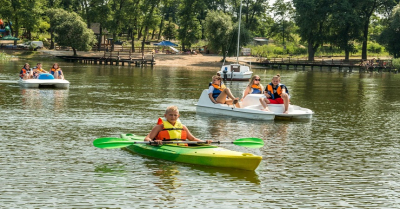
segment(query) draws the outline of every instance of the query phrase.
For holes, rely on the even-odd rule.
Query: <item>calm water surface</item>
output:
[[[60,65],[71,84],[69,90],[45,89],[24,89],[15,84],[0,83],[0,166],[0,208],[145,208],[156,207],[179,208],[394,208],[400,208],[400,151],[398,122],[400,118],[400,75],[385,73],[368,74],[331,72],[303,72],[254,69],[255,74],[260,74],[264,86],[277,73],[281,73],[283,83],[287,85],[292,96],[291,103],[311,109],[316,113],[311,121],[279,121],[265,122],[218,116],[198,115],[194,105],[217,69],[213,68],[169,68],[165,67],[143,68],[73,64],[61,61]],[[263,155],[263,160],[257,170],[253,172],[190,165],[159,160],[141,156],[120,149],[104,150],[93,147],[92,140],[103,137],[118,137],[120,133],[148,134],[168,105],[176,105],[180,108],[182,121],[195,136],[204,139],[233,140],[244,137],[260,137],[267,143],[261,150],[225,145],[229,149]],[[0,63],[0,80],[16,80],[23,61]],[[226,84],[236,95],[240,95],[247,83],[242,81]],[[52,63],[44,62],[44,68],[49,69]]]

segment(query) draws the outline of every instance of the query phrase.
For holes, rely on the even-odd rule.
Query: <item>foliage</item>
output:
[[[395,58],[397,59],[392,59],[392,64],[395,69],[400,70],[400,58]]]
[[[205,35],[209,42],[209,46],[211,50],[217,51],[221,50],[223,54],[224,59],[226,55],[225,51],[228,51],[229,45],[230,45],[231,37],[233,29],[233,24],[230,16],[226,14],[221,11],[213,11],[209,12],[206,18],[205,31]]]
[[[163,32],[163,34],[164,38],[168,40],[175,39],[175,38],[177,34],[176,26],[172,21],[172,17],[165,26],[165,28]]]
[[[0,52],[0,61],[7,61],[11,59],[11,56],[10,56],[3,52]]]
[[[400,4],[393,9],[392,15],[389,21],[389,25],[385,28],[381,34],[378,39],[378,42],[385,46],[386,50],[392,55],[393,55],[395,59],[400,57]]]
[[[87,28],[86,24],[78,14],[60,9],[51,9],[48,11],[51,16],[51,20],[55,22],[52,24],[55,34],[57,34],[56,39],[59,46],[64,46],[71,47],[74,51],[74,55],[76,55],[76,50],[86,51],[90,50],[92,46],[95,42],[95,37],[92,30]]]
[[[182,1],[179,7],[178,18],[180,23],[180,27],[178,30],[178,37],[181,41],[182,46],[182,50],[186,50],[186,48],[190,48],[192,43],[193,43],[200,38],[201,38],[202,33],[201,32],[202,27],[199,20],[196,17],[198,13],[197,7],[198,8],[202,2],[198,0],[184,0],[186,1]]]

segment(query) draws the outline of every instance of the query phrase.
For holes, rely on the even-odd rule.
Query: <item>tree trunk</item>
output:
[[[366,60],[367,58],[367,47],[368,35],[369,21],[369,17],[368,19],[364,24],[363,35],[362,52],[362,59]]]
[[[116,38],[117,34],[115,33],[113,33],[113,38],[111,42],[111,52],[115,51],[114,50],[114,42]]]
[[[349,61],[349,57],[350,51],[347,47],[345,50],[345,61]]]
[[[72,56],[77,56],[77,52],[75,48],[72,48],[74,53],[74,55]]]
[[[148,31],[148,26],[146,26],[145,29],[143,37],[142,46],[141,50],[142,52],[142,59],[144,59],[144,47],[146,39],[146,38]]]
[[[100,22],[99,32],[98,43],[98,51],[102,50],[101,49],[102,41],[102,27]]]
[[[308,61],[314,61],[314,59],[315,51],[312,43],[310,42],[312,41],[309,41],[308,46]]]
[[[161,20],[160,26],[159,29],[160,27],[159,34],[157,40],[159,41],[161,37],[162,29],[163,31],[163,27],[164,23],[163,25],[164,19],[164,15]]]
[[[153,29],[152,34],[151,40],[155,39],[154,38],[155,29]]]
[[[50,49],[54,49],[55,48],[54,39],[54,33],[52,29],[51,28],[50,36],[51,34],[50,43]]]
[[[142,36],[142,34],[143,26],[141,27],[140,28],[138,32],[138,40],[140,40]]]

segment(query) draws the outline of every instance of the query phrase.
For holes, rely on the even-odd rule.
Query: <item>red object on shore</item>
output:
[[[0,19],[0,25],[3,25],[3,21],[4,20]]]

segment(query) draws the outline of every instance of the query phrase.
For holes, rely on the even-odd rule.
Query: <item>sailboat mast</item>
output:
[[[240,0],[240,7],[239,20],[238,35],[237,51],[237,65],[239,62],[238,58],[239,56],[239,50],[240,36],[240,32],[241,18],[242,2],[242,0]]]

